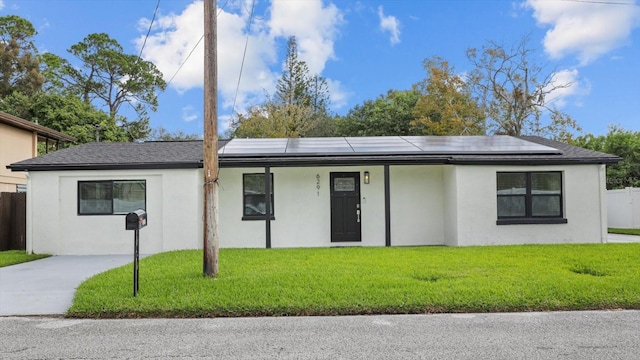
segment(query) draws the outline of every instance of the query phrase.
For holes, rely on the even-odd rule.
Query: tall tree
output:
[[[595,136],[591,134],[580,136],[574,139],[571,143],[577,146],[593,150],[616,155],[622,158],[622,161],[617,164],[607,166],[607,189],[615,189],[629,187],[640,187],[640,132],[628,131],[616,126],[612,126],[606,135]]]
[[[14,15],[0,17],[0,99],[13,93],[18,92],[28,95],[32,95],[41,89],[44,79],[39,70],[39,63],[37,55],[37,51],[32,41],[33,36],[35,36],[36,32],[32,24],[27,20]]]
[[[236,120],[232,123],[231,130],[232,136],[241,137],[291,137],[332,136],[336,128],[332,117],[328,114],[329,98],[329,91],[326,79],[318,75],[311,75],[306,63],[298,58],[297,39],[293,36],[288,39],[286,55],[281,76],[276,85],[276,91],[273,98],[268,97],[264,104],[254,106],[245,114],[239,114]]]
[[[485,135],[484,124],[485,114],[472,97],[468,85],[460,75],[455,74],[454,68],[445,60],[437,56],[423,60],[423,64],[427,75],[424,80],[414,85],[414,89],[420,93],[420,97],[416,104],[413,112],[415,117],[411,122],[411,126],[418,132],[425,135]]]
[[[346,116],[338,118],[336,134],[342,136],[394,136],[415,135],[419,134],[411,124],[415,118],[414,113],[414,109],[421,95],[415,90],[404,91],[394,90],[389,90],[386,95],[382,95],[374,100],[367,100],[361,105],[357,105],[348,112]]]
[[[237,121],[232,124],[233,131],[231,136],[242,138],[291,138],[304,137],[315,128],[315,124],[308,120],[313,118],[313,113],[311,108],[307,106],[296,104],[279,104],[273,101],[269,101],[263,105],[255,106],[249,109],[246,115],[239,114]]]
[[[42,92],[29,96],[17,92],[0,101],[0,110],[37,123],[55,130],[63,132],[77,138],[75,144],[99,141],[116,142],[128,141],[128,136],[124,129],[118,126],[115,121],[102,111],[95,109],[92,104],[87,104],[77,97],[53,92]],[[64,146],[73,144],[62,144]]]
[[[309,78],[309,106],[313,112],[310,120],[311,128],[304,136],[323,137],[334,136],[336,129],[335,118],[330,115],[328,109],[330,101],[328,85],[326,79],[318,75],[315,75]]]
[[[507,47],[491,41],[480,49],[470,48],[466,51],[467,58],[475,68],[469,75],[469,81],[486,112],[489,119],[489,131],[498,134],[518,135],[533,134],[562,139],[570,137],[571,131],[580,129],[575,120],[555,107],[550,99],[560,90],[570,87],[572,83],[558,83],[554,78],[554,72],[548,72],[536,62],[535,51],[527,46],[529,39],[526,35],[515,46]],[[548,114],[549,120],[542,119]]]
[[[89,34],[84,40],[72,46],[68,51],[82,62],[79,68],[67,60],[51,55],[43,58],[47,65],[44,72],[52,84],[59,86],[64,90],[79,97],[86,103],[91,103],[103,109],[124,128],[130,140],[145,138],[149,133],[147,108],[156,111],[158,104],[156,91],[166,89],[166,83],[163,79],[160,71],[150,62],[139,59],[136,55],[125,54],[121,45],[107,34],[103,33]],[[131,120],[122,115],[122,108],[125,104],[130,106],[135,112],[137,119]]]
[[[287,42],[287,50],[281,76],[276,85],[275,102],[283,104],[294,104],[310,106],[316,111],[326,110],[329,100],[328,86],[325,79],[317,75],[311,76],[310,71],[306,63],[298,58],[298,50],[296,36],[291,36]]]
[[[156,141],[176,141],[197,140],[201,140],[203,136],[193,133],[186,133],[182,130],[169,131],[165,127],[160,126],[156,128],[153,128],[145,140]]]

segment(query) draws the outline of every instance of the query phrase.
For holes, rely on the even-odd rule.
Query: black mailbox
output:
[[[147,215],[146,211],[142,209],[139,209],[131,212],[126,215],[126,230],[137,230],[142,228],[147,225]]]

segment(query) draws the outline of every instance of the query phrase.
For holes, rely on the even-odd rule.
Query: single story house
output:
[[[219,242],[221,247],[258,248],[354,246],[418,246],[435,245],[458,246],[536,243],[601,243],[607,240],[607,219],[605,165],[619,162],[618,157],[532,136],[515,137],[507,136],[395,136],[391,137],[268,139],[236,139],[219,142]],[[55,254],[129,254],[133,252],[133,233],[125,230],[125,213],[144,207],[148,214],[148,226],[140,230],[140,252],[149,254],[179,249],[199,249],[203,242],[203,145],[201,141],[179,142],[111,143],[86,144],[9,165],[12,171],[28,171],[28,252]]]

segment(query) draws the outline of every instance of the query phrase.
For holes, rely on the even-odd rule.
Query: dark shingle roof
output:
[[[586,149],[571,145],[561,142],[547,139],[537,136],[520,136],[519,138],[527,141],[554,148],[559,150],[562,153],[556,156],[535,154],[521,155],[516,154],[512,155],[486,156],[482,157],[463,155],[454,157],[452,163],[463,164],[467,163],[482,164],[486,163],[497,164],[531,164],[535,165],[540,164],[615,164],[622,160],[620,157],[613,155]]]
[[[613,164],[621,161],[619,157],[585,149],[535,136],[522,136],[521,140],[559,150],[545,153],[528,153],[524,152],[468,153],[375,153],[371,154],[349,153],[315,152],[311,154],[265,154],[259,147],[240,156],[225,156],[223,147],[229,142],[225,140],[218,141],[218,149],[222,149],[219,159],[221,167],[300,166],[379,164],[509,164],[518,165],[569,164]],[[92,143],[61,150],[39,157],[19,162],[9,166],[13,171],[74,170],[141,169],[202,168],[203,153],[203,141],[178,141],[171,142],[117,143]]]
[[[195,168],[202,167],[203,155],[203,141],[184,141],[160,142],[128,143],[87,143],[16,163],[9,166],[12,170],[62,170],[85,169],[143,169],[184,168]],[[223,147],[227,141],[219,141],[218,148]]]

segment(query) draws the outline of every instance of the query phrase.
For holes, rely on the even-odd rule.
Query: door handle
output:
[[[360,209],[356,210],[357,220],[358,223],[360,223],[360,210],[358,210]]]

